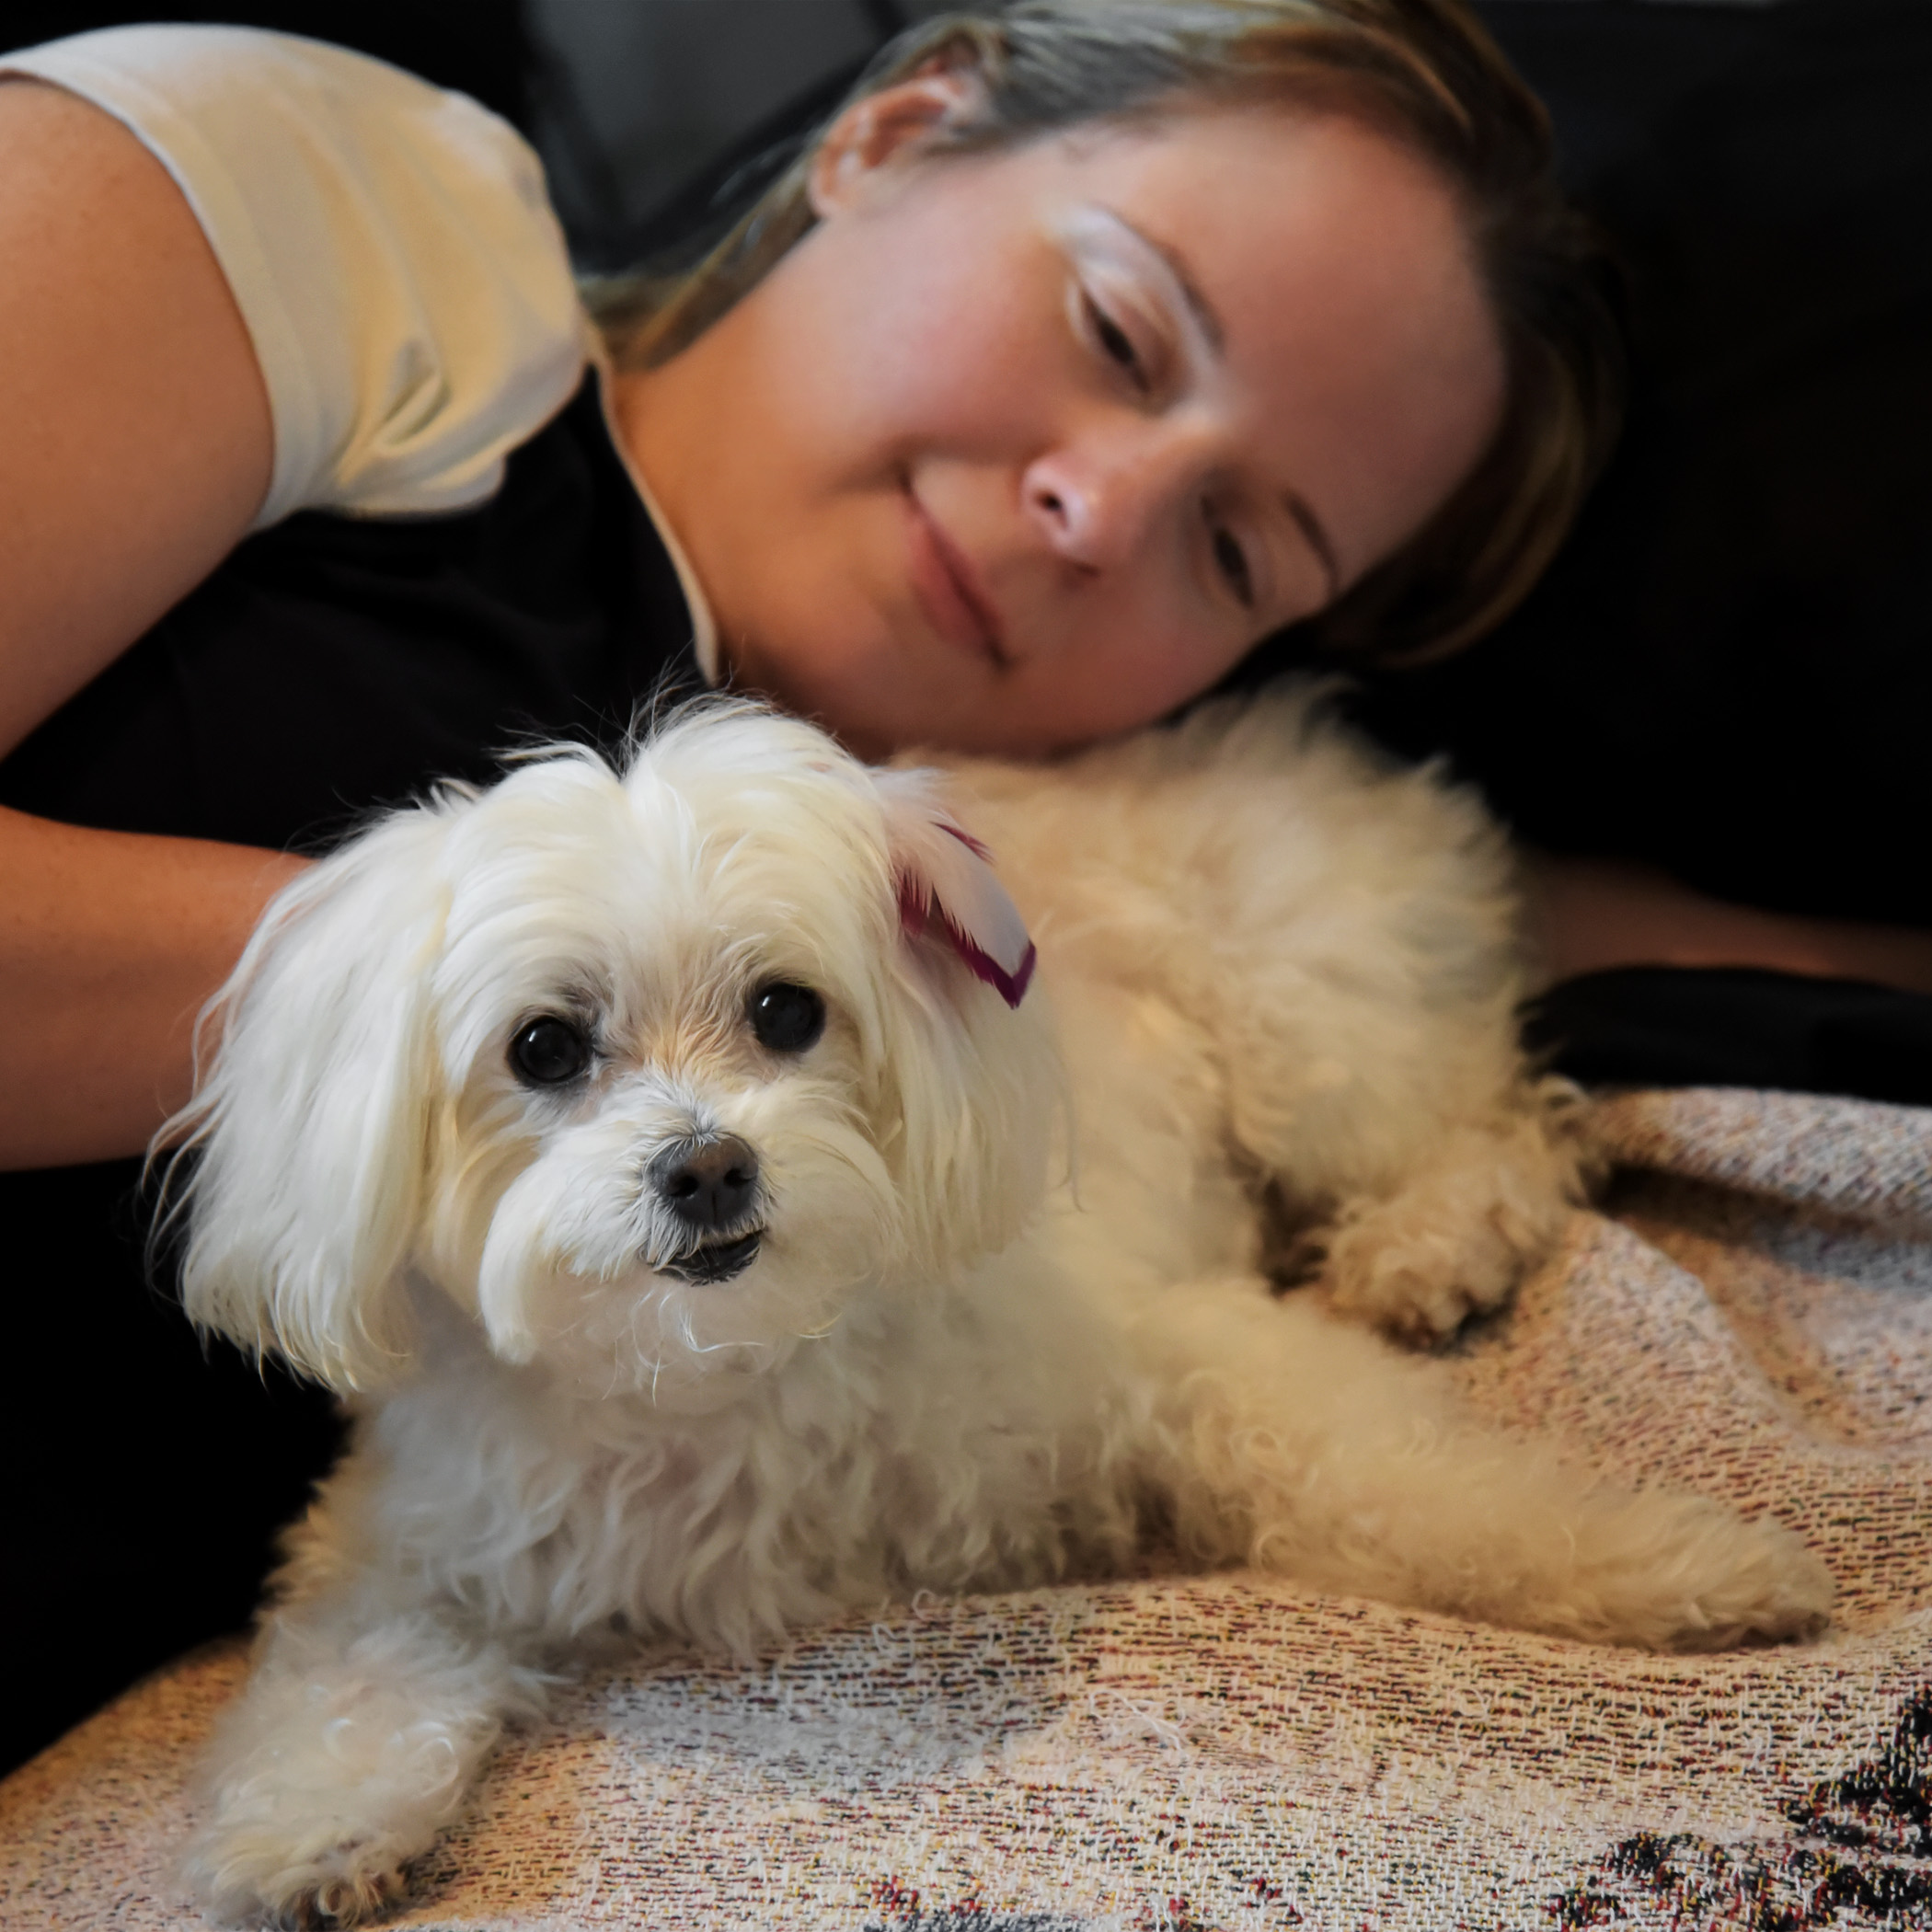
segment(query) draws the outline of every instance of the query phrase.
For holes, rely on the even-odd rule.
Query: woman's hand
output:
[[[273,452],[269,406],[250,340],[200,226],[167,172],[117,121],[55,87],[13,78],[0,82],[0,753],[4,753],[122,651],[219,563],[247,532],[266,491]],[[188,1088],[192,1014],[225,976],[262,904],[300,862],[241,847],[80,830],[0,811],[0,981],[9,1021],[0,1051],[0,1166],[36,1167],[136,1152]]]

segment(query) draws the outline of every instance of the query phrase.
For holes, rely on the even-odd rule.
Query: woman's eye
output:
[[[1215,565],[1244,608],[1253,608],[1254,590],[1252,576],[1246,554],[1238,540],[1225,527],[1217,525],[1212,529],[1212,544]]]
[[[770,1051],[790,1054],[802,1053],[815,1044],[822,1034],[826,1018],[824,1003],[821,995],[808,986],[786,982],[770,982],[754,990],[748,1003],[747,1015],[756,1039]]]
[[[523,1025],[511,1041],[509,1057],[513,1073],[525,1085],[537,1087],[556,1087],[575,1079],[590,1065],[591,1045],[582,1029],[569,1020],[546,1016]]]
[[[1100,347],[1107,357],[1128,374],[1137,387],[1144,389],[1147,386],[1146,374],[1131,335],[1111,316],[1088,296],[1086,305],[1090,326]]]

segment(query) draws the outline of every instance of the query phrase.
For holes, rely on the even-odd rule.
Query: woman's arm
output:
[[[273,449],[268,402],[247,331],[196,220],[165,169],[113,118],[52,86],[13,78],[0,84],[0,753],[12,747],[209,573],[247,530],[267,489]],[[191,1017],[225,975],[263,903],[300,862],[247,848],[79,830],[0,811],[0,995],[9,1022],[0,1033],[0,1166],[32,1167],[133,1153],[188,1091]]]
[[[475,103],[351,51],[240,28],[178,26],[117,29],[27,52],[41,81],[0,78],[0,753],[90,679],[213,569],[250,527],[305,509],[381,516],[460,511],[489,499],[508,460],[580,387],[585,328],[562,233],[545,198],[541,163],[514,131]],[[187,1014],[221,982],[255,913],[294,862],[187,841],[135,840],[41,826],[0,817],[0,976],[13,1022],[0,1049],[0,1162],[25,1165],[134,1151],[188,1083]]]
[[[194,1016],[231,969],[267,900],[306,863],[284,855],[215,843],[85,830],[0,810],[0,1007],[10,1018],[0,1037],[0,1167],[16,1169],[108,1158],[139,1152],[164,1117],[190,1097]]]
[[[1932,995],[1932,934],[1860,922],[1818,919],[1771,913],[1708,898],[1652,868],[1624,861],[1535,855],[1525,868],[1531,937],[1547,980],[1624,966],[1757,967],[1800,974],[1860,980]]]
[[[5,752],[108,663],[214,568],[247,531],[267,490],[272,454],[269,404],[247,331],[193,213],[162,166],[113,118],[62,90],[17,77],[0,86],[0,752]]]

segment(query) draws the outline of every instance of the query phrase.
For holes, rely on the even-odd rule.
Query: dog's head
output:
[[[983,854],[946,814],[931,775],[868,770],[809,726],[746,706],[711,706],[660,731],[621,776],[580,750],[541,755],[482,794],[454,792],[387,818],[291,887],[272,907],[212,1016],[221,1041],[197,1098],[175,1131],[199,1149],[187,1196],[186,1304],[195,1319],[345,1390],[378,1386],[407,1368],[417,1344],[416,1296],[440,1293],[467,1310],[502,1359],[537,1361],[602,1388],[686,1386],[780,1360],[791,1340],[824,1329],[857,1287],[948,1271],[1010,1238],[1040,1197],[1059,1099],[1058,1070],[1040,998],[1023,999],[1032,950]]]

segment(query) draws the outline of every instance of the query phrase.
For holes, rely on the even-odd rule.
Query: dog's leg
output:
[[[1625,1492],[1580,1479],[1544,1451],[1485,1432],[1460,1415],[1436,1365],[1409,1359],[1305,1302],[1272,1302],[1258,1283],[1209,1282],[1170,1290],[1137,1335],[1148,1370],[1167,1392],[1155,1474],[1187,1552],[1209,1562],[1250,1562],[1331,1589],[1571,1638],[1658,1649],[1704,1649],[1815,1633],[1828,1618],[1833,1585],[1796,1535],[1696,1497]]]
[[[454,1819],[506,1716],[535,1710],[545,1680],[498,1641],[465,1633],[437,1611],[373,1604],[368,1587],[339,1592],[273,1616],[264,1634],[254,1675],[217,1734],[204,1774],[205,1820],[187,1857],[188,1876],[206,1902],[224,1917],[309,1926],[347,1926],[380,1913],[403,1892],[403,1867]]]
[[[1410,1342],[1435,1343],[1470,1315],[1503,1305],[1522,1273],[1552,1248],[1572,1207],[1584,1200],[1593,1164],[1581,1096],[1567,1081],[1536,1077],[1525,1067],[1517,1040],[1516,982],[1499,935],[1491,958],[1470,932],[1439,961],[1390,914],[1386,931],[1370,922],[1348,957],[1315,970],[1295,962],[1294,921],[1271,940],[1257,906],[1246,910],[1258,930],[1215,950],[1213,972],[1169,991],[1178,1010],[1193,1016],[1208,1046],[1204,1058],[1223,1093],[1225,1141],[1260,1191],[1285,1202],[1301,1222],[1298,1259],[1319,1254],[1337,1309]],[[1493,910],[1472,888],[1469,904],[1452,897],[1437,912],[1450,932]]]
[[[1521,1052],[1517,1008],[1525,987],[1512,856],[1478,801],[1427,771],[1393,772],[1346,732],[1323,722],[1321,700],[1284,692],[1250,706],[1201,714],[1191,726],[1103,756],[1139,764],[1123,804],[1142,794],[1166,802],[1133,816],[1134,844],[1117,890],[1090,911],[1077,900],[1056,941],[1095,982],[1131,989],[1130,1018],[1165,1048],[1158,1064],[1137,1040],[1135,1054],[1181,1108],[1212,1084],[1220,1117],[1200,1143],[1209,1162],[1225,1156],[1295,1222],[1291,1267],[1325,1253],[1336,1307],[1409,1341],[1437,1341],[1470,1313],[1501,1305],[1524,1270],[1547,1252],[1584,1189],[1590,1165],[1574,1087],[1535,1075]],[[1096,1050],[1069,1029],[1081,1099],[1120,1087],[1118,1038]],[[1078,877],[1076,835],[1058,827],[1043,861]],[[1153,880],[1173,912],[1163,926],[1144,912]],[[1132,1139],[1117,1154],[1103,1142],[1091,1167],[1135,1157]]]

